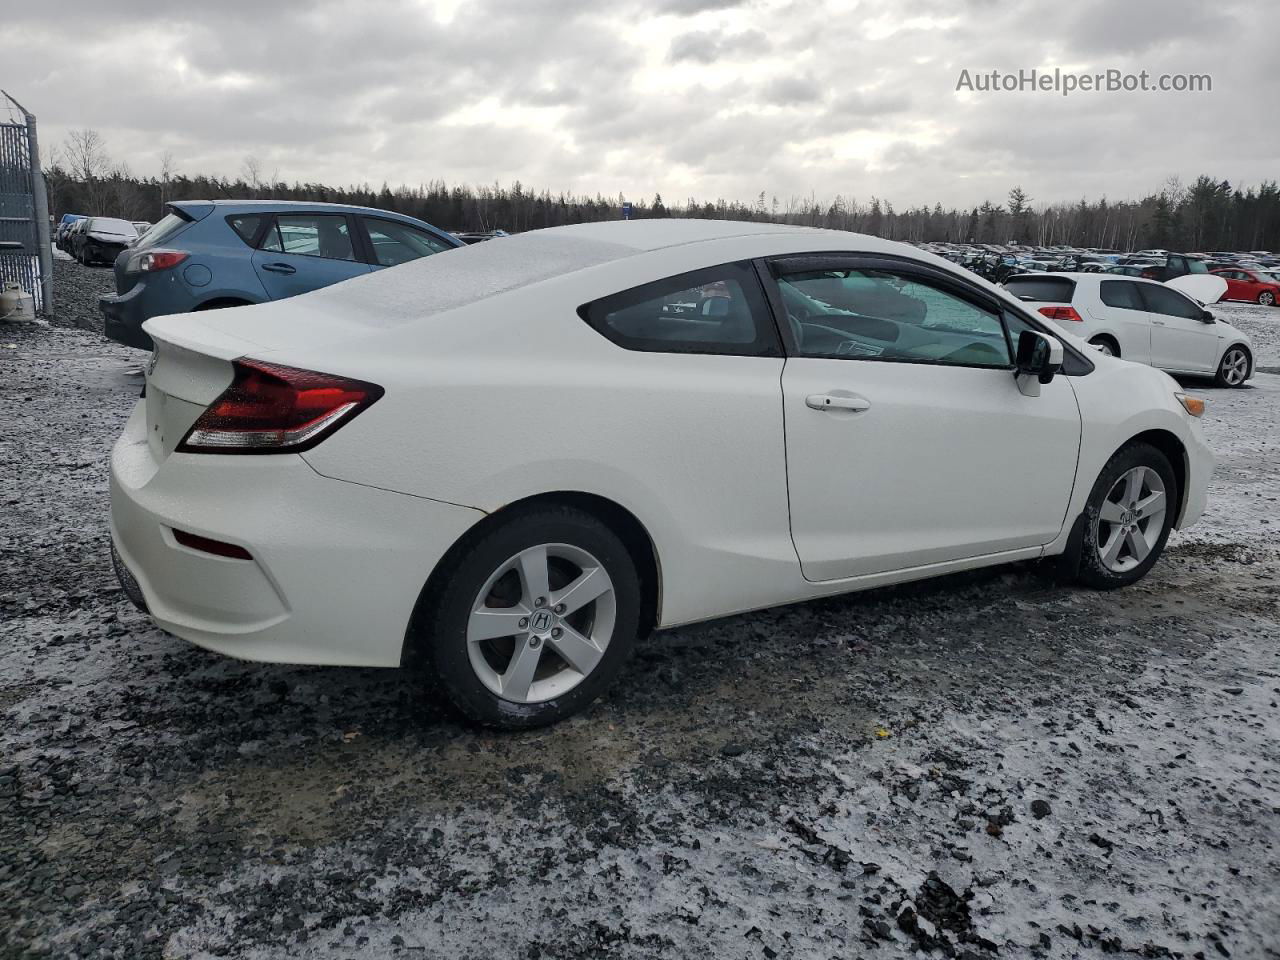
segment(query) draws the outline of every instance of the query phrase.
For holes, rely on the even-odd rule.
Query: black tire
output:
[[[624,543],[615,533],[589,513],[569,507],[542,507],[518,514],[464,542],[454,560],[446,558],[453,566],[441,583],[432,587],[433,596],[425,597],[425,615],[417,619],[415,640],[434,680],[462,714],[480,725],[509,729],[527,729],[554,723],[585,708],[613,683],[636,644],[641,612],[641,584],[634,562]],[[612,580],[614,605],[613,628],[598,664],[575,686],[553,699],[527,703],[504,699],[483,683],[470,661],[466,627],[478,594],[496,571],[520,552],[542,544],[566,544],[592,554]]]
[[[1263,291],[1259,293],[1257,302],[1261,305],[1270,306],[1276,304],[1276,295],[1270,291]]]
[[[1180,495],[1174,470],[1165,454],[1146,442],[1135,442],[1125,447],[1111,457],[1102,470],[1091,492],[1085,508],[1076,579],[1083,585],[1098,589],[1112,589],[1129,585],[1143,578],[1160,558],[1176,517]],[[1165,490],[1165,508],[1157,540],[1144,559],[1130,569],[1120,572],[1105,566],[1097,544],[1104,525],[1099,522],[1104,500],[1122,478],[1135,467],[1148,467],[1158,474]]]
[[[1107,336],[1100,335],[1088,341],[1093,346],[1104,347],[1108,355],[1119,358],[1121,356],[1119,346],[1114,340]]]
[[[1239,388],[1244,386],[1253,371],[1253,359],[1249,350],[1241,344],[1232,344],[1224,352],[1214,377],[1215,386],[1226,388]],[[1245,368],[1243,377],[1237,380],[1238,374],[1231,369],[1239,366],[1234,355],[1238,353],[1245,358]]]

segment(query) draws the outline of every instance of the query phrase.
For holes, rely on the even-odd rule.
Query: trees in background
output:
[[[651,201],[633,201],[633,218],[694,217],[781,222],[864,232],[896,240],[1001,243],[1011,240],[1025,243],[1130,249],[1157,247],[1194,251],[1280,249],[1280,186],[1273,180],[1243,190],[1204,174],[1187,187],[1172,176],[1155,192],[1139,200],[1080,199],[1077,203],[1035,204],[1019,185],[1010,189],[1004,205],[988,201],[974,208],[946,209],[939,203],[898,210],[886,199],[873,196],[864,202],[843,193],[823,202],[814,195],[783,200],[763,190],[752,202],[688,200],[683,204],[665,204],[660,194]],[[160,218],[165,202],[190,199],[273,199],[335,202],[372,206],[418,217],[445,229],[464,231],[503,229],[511,232],[590,221],[619,219],[622,197],[584,196],[533,190],[522,183],[471,186],[432,180],[417,186],[331,185],[282,181],[277,170],[268,175],[257,157],[246,156],[237,179],[180,173],[171,152],[163,154],[160,177],[134,177],[126,164],[112,164],[100,135],[92,130],[76,130],[50,156],[46,172],[53,215],[69,212],[152,220]]]

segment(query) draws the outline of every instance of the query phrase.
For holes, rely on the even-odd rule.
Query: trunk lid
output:
[[[146,391],[145,402],[148,442],[153,456],[159,463],[169,456],[200,415],[232,382],[234,371],[231,361],[255,349],[258,345],[222,333],[202,323],[191,314],[151,319],[144,327],[156,346],[146,368]]]

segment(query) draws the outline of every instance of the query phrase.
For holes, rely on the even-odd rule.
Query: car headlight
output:
[[[1174,394],[1188,414],[1198,418],[1203,416],[1206,408],[1206,402],[1205,398],[1178,392]]]

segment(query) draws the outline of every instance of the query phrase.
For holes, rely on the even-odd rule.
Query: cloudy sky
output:
[[[1247,185],[1280,175],[1280,89],[1273,0],[588,0],[227,0],[198,4],[88,0],[6,3],[3,86],[39,116],[42,143],[56,147],[71,128],[91,127],[102,133],[112,158],[141,174],[156,173],[167,150],[181,171],[238,175],[248,154],[285,180],[382,183],[521,181],[537,188],[667,200],[772,197],[885,197],[900,208],[916,203],[973,204],[1021,184],[1035,201],[1139,197],[1175,174],[1187,181],[1203,171]],[[1031,69],[1211,74],[1210,93],[957,93],[960,72]]]

